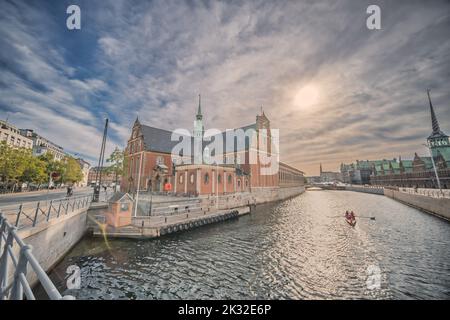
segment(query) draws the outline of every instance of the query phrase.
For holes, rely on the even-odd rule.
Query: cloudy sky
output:
[[[201,93],[206,128],[226,129],[251,124],[262,106],[272,125],[281,131],[281,159],[303,170],[310,175],[317,174],[320,161],[326,170],[337,170],[340,163],[363,159],[403,157],[411,159],[415,151],[427,154],[422,144],[431,131],[426,89],[431,88],[433,101],[442,129],[450,134],[450,1],[367,1],[351,0],[329,1],[91,1],[10,1],[0,0],[0,117],[22,128],[32,128],[73,153],[78,153],[94,164],[98,156],[104,119],[107,115],[111,120],[107,152],[126,144],[133,121],[138,114],[142,123],[166,129],[192,128],[197,104],[197,94]],[[81,7],[81,30],[70,31],[66,27],[66,7],[75,3]],[[366,9],[372,3],[381,7],[381,30],[368,30]]]

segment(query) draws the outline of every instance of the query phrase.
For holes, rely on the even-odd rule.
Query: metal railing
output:
[[[438,198],[450,198],[450,190],[443,189],[442,191],[438,189],[424,188],[416,188],[418,189],[412,188],[404,188],[400,187],[398,190],[401,192],[416,195],[421,195],[429,197]]]
[[[92,200],[92,195],[86,195],[82,196],[77,196],[47,201],[41,201],[4,207],[2,210],[5,216],[9,218],[10,221],[14,221],[14,226],[19,229],[30,226],[35,227],[40,222],[47,222],[51,219],[66,215],[72,212],[89,207]]]
[[[73,296],[67,295],[63,297],[59,292],[37,260],[32,253],[32,247],[24,243],[17,233],[17,227],[13,226],[8,222],[6,217],[0,211],[0,250],[1,254],[0,259],[0,300],[24,300],[22,299],[32,300],[36,299],[31,286],[27,278],[27,273],[28,269],[36,274],[37,280],[41,285],[50,299],[55,300],[64,299],[71,300],[75,299]],[[14,248],[17,248],[18,256],[16,256]],[[10,266],[13,272],[10,273]]]

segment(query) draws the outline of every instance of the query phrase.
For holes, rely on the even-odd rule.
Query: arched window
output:
[[[219,173],[217,178],[218,182],[218,183],[222,183],[221,182],[222,177]]]
[[[237,184],[240,189],[241,183],[240,178],[239,180],[238,178],[237,183]]]
[[[180,174],[179,179],[179,183],[182,184],[184,179],[184,178],[183,174]]]
[[[207,173],[205,173],[204,178],[204,184],[208,184],[209,182],[209,174]]]
[[[159,155],[156,159],[156,164],[159,165],[165,164],[164,163],[164,157],[160,156]]]
[[[230,173],[228,176],[228,183],[231,184],[232,182],[232,176]]]
[[[194,184],[194,173],[191,173],[190,176],[190,183],[193,184]]]
[[[245,187],[248,187],[248,179],[245,179]]]

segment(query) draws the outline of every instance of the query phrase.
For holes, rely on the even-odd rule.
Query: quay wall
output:
[[[385,188],[384,191],[384,195],[388,197],[403,203],[421,210],[438,216],[447,220],[450,220],[450,198],[436,198],[423,195],[411,194],[399,191]]]
[[[220,209],[228,209],[237,208],[248,205],[252,206],[260,204],[283,200],[303,193],[305,190],[305,186],[299,186],[295,187],[281,187],[283,188],[275,187],[252,188],[251,192],[246,192],[234,194],[229,194],[217,196],[218,197],[212,195],[199,197],[200,201],[199,205],[203,211],[213,209],[211,208]]]
[[[297,186],[295,187],[272,187],[256,188],[252,188],[251,195],[254,200],[254,204],[260,204],[270,202],[283,200],[300,194],[305,191],[305,186]]]
[[[42,221],[38,223],[35,227],[27,227],[19,230],[18,234],[25,243],[32,246],[32,252],[34,256],[38,261],[43,269],[47,272],[53,268],[78,242],[82,238],[86,231],[86,226],[87,208],[76,210],[74,212],[46,222]],[[28,264],[27,279],[32,286],[36,284],[37,277]],[[18,246],[13,246],[15,257],[19,257]],[[11,271],[9,278],[13,276]],[[10,270],[15,270],[10,266]]]

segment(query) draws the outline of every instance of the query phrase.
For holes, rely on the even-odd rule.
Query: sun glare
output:
[[[302,108],[306,107],[310,107],[318,103],[319,99],[319,91],[317,87],[313,85],[308,84],[300,88],[294,96],[294,106]]]

